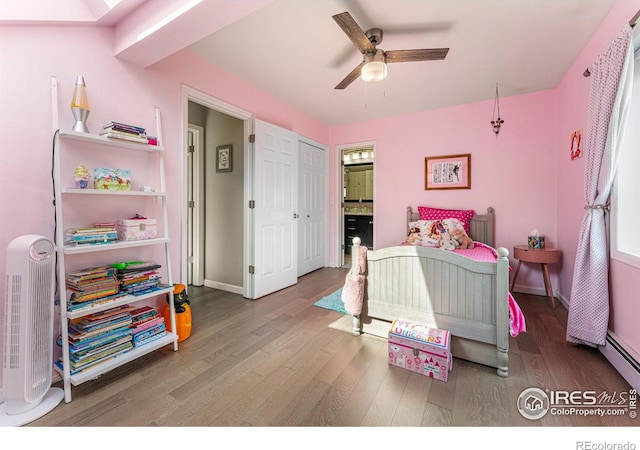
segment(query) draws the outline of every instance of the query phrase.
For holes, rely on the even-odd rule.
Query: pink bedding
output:
[[[483,243],[475,241],[474,249],[457,249],[453,251],[474,260],[484,262],[491,262],[496,261],[498,256],[495,249]],[[526,324],[524,316],[519,306],[509,291],[510,332],[511,336],[515,337],[521,332],[526,332]]]
[[[480,242],[476,241],[473,249],[455,249],[454,252],[473,260],[483,262],[495,262],[498,256],[496,250],[492,247]],[[519,306],[509,291],[510,332],[511,337],[515,337],[522,332],[526,332],[526,324],[524,316]]]

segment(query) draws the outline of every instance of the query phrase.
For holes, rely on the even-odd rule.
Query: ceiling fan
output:
[[[365,32],[360,28],[351,15],[347,12],[343,12],[332,17],[363,55],[363,61],[334,88],[337,89],[344,89],[359,77],[366,81],[380,81],[386,78],[387,72],[386,64],[391,63],[419,61],[441,60],[445,58],[450,48],[419,49],[397,50],[385,51],[376,47],[382,42],[383,32],[380,28],[372,28]]]

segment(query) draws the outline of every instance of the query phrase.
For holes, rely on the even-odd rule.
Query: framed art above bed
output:
[[[458,154],[456,155],[438,156],[425,158],[425,190],[446,189],[471,189],[471,154]]]

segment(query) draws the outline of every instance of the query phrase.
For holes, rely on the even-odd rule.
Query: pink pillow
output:
[[[456,218],[462,223],[464,228],[467,233],[469,232],[469,222],[476,212],[473,210],[451,210],[435,208],[423,206],[418,206],[418,209],[420,220],[441,220],[449,218]]]

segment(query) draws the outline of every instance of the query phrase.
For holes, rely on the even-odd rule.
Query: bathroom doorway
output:
[[[354,147],[345,148],[341,150],[342,180],[341,202],[342,206],[341,224],[342,232],[342,266],[351,267],[351,246],[354,237],[359,237],[363,246],[374,249],[374,148],[373,144]]]

